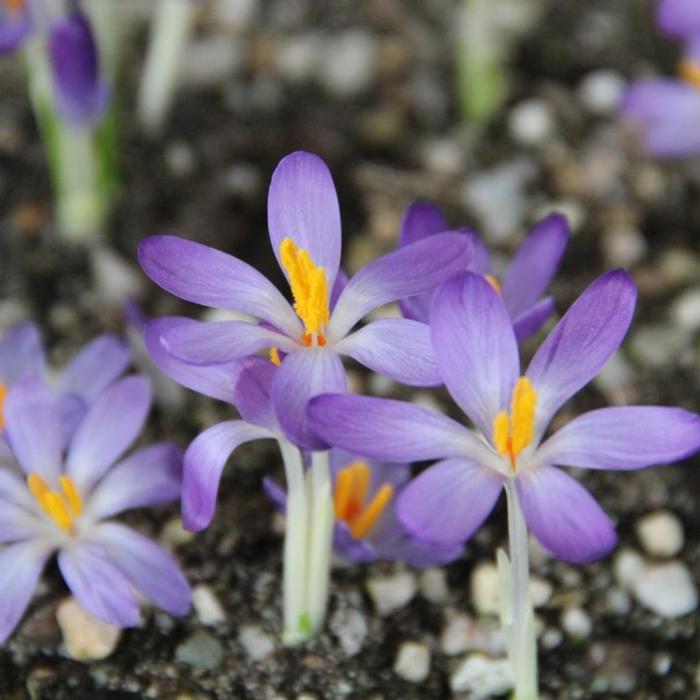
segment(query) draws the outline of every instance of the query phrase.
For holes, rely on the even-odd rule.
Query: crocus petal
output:
[[[656,22],[663,31],[672,36],[687,37],[700,34],[700,7],[695,0],[661,0],[657,7]]]
[[[348,275],[340,268],[337,273],[335,281],[331,290],[329,305],[331,311],[334,309],[337,302],[348,283],[349,279]]]
[[[387,375],[399,382],[412,386],[437,386],[443,383],[435,361],[430,334],[430,330],[427,324],[407,319],[390,318],[376,321],[347,336],[337,344],[336,348],[339,353],[347,355],[376,372]]]
[[[489,449],[470,431],[458,423],[434,410],[395,400],[337,394],[317,396],[309,404],[308,413],[311,427],[316,434],[328,443],[363,457],[391,462],[405,462],[471,455],[485,464],[493,463],[494,457]]]
[[[294,350],[299,345],[285,336],[270,330],[258,324],[241,321],[223,321],[207,323],[196,322],[180,325],[162,333],[161,342],[167,352],[180,361],[196,365],[224,364],[255,353],[264,348],[275,347],[282,351],[287,352]]]
[[[586,289],[569,309],[539,348],[528,367],[527,374],[537,392],[537,424],[539,434],[543,431],[554,413],[559,407],[598,373],[622,341],[631,321],[636,300],[636,288],[630,276],[621,269],[601,276]]]
[[[447,231],[449,227],[445,218],[439,208],[432,203],[419,201],[408,206],[403,215],[399,230],[398,243],[400,248],[438,233]]]
[[[85,515],[97,520],[106,518],[129,509],[165,503],[178,499],[181,491],[182,473],[182,452],[172,443],[162,443],[148,446],[137,451],[111,469],[94,490],[85,506]]]
[[[345,371],[338,354],[326,348],[309,348],[292,353],[285,358],[277,371],[272,384],[272,405],[279,425],[291,441],[302,449],[319,450],[327,449],[328,445],[317,437],[308,425],[306,410],[309,399],[322,393],[345,392],[347,385]]]
[[[332,313],[329,328],[329,336],[339,340],[368,312],[386,303],[430,292],[451,275],[466,268],[470,261],[473,244],[471,237],[456,233],[441,233],[399,249],[370,263],[359,271],[349,282]]]
[[[239,370],[240,360],[230,363],[203,367],[181,362],[168,353],[161,342],[161,338],[174,328],[196,324],[194,320],[182,317],[163,317],[154,319],[147,323],[144,333],[144,340],[150,356],[158,368],[176,382],[190,389],[216,399],[231,403],[233,384]]]
[[[11,388],[5,402],[6,436],[17,460],[22,468],[27,474],[35,472],[50,483],[54,482],[60,471],[63,445],[63,427],[58,405],[56,399],[42,380],[33,375],[26,375]]]
[[[57,388],[62,392],[76,394],[91,403],[126,370],[131,358],[131,353],[125,342],[116,336],[104,334],[95,338],[82,349],[63,370],[57,382]]]
[[[610,520],[587,490],[577,481],[558,469],[546,466],[527,470],[517,476],[515,481],[518,497],[528,526],[543,547],[560,560],[580,564],[591,562],[604,557],[616,544],[617,536]]]
[[[61,572],[70,590],[83,608],[102,621],[121,627],[133,627],[139,623],[139,608],[128,580],[111,559],[107,551],[100,545],[82,542],[63,549],[59,554],[58,561]]]
[[[79,9],[75,9],[52,23],[48,32],[48,55],[52,71],[54,91],[59,112],[64,119],[79,126],[93,123],[104,111],[108,98],[108,90],[106,84],[100,79],[97,48],[94,37],[86,16]]]
[[[20,474],[6,467],[0,467],[0,499],[12,502],[27,510],[31,510],[35,507],[36,503],[27,486],[26,481]]]
[[[0,382],[4,384],[10,384],[17,380],[25,373],[32,373],[42,378],[46,376],[47,365],[40,333],[36,324],[29,322],[23,322],[14,325],[7,329],[0,340]]]
[[[139,261],[146,274],[157,284],[167,291],[185,300],[213,308],[232,309],[251,314],[268,322],[292,336],[301,335],[303,328],[292,308],[282,295],[263,275],[243,261],[210,247],[188,240],[171,236],[153,236],[141,241],[138,253]]]
[[[492,510],[503,488],[503,478],[494,471],[471,460],[459,458],[441,461],[425,470],[409,483],[400,494],[397,504],[398,519],[408,533],[420,540],[444,546],[456,545],[469,539],[481,525]]]
[[[268,224],[271,242],[275,256],[286,275],[281,259],[280,246],[285,237],[290,237],[299,248],[307,250],[314,263],[324,269],[329,287],[333,287],[340,260],[341,244],[341,226],[338,200],[331,173],[323,160],[314,154],[298,151],[283,158],[273,173],[268,196]]]
[[[21,10],[9,16],[2,17],[0,20],[0,55],[13,51],[19,47],[32,31],[33,27],[28,7],[26,7]]]
[[[92,486],[131,445],[140,433],[150,407],[151,391],[148,380],[140,376],[130,376],[115,383],[102,393],[92,406],[77,430],[69,446],[66,470],[81,493],[87,493]]]
[[[538,332],[551,316],[555,308],[555,303],[552,297],[545,297],[539,301],[512,321],[517,342],[521,343],[531,338]]]
[[[269,361],[260,357],[253,356],[240,360],[240,369],[234,382],[233,390],[234,402],[244,420],[248,422],[275,432],[278,428],[272,405],[271,393],[273,380],[277,370],[276,366]]]
[[[464,411],[487,437],[491,437],[493,420],[499,412],[509,406],[512,390],[519,373],[518,349],[511,320],[499,295],[483,277],[470,273],[463,273],[452,278],[436,291],[431,310],[431,328],[433,344],[439,369],[448,391]]]
[[[286,508],[287,494],[284,488],[274,480],[266,476],[263,480],[263,489],[266,496],[271,502],[277,511],[284,514],[286,513]]]
[[[552,213],[535,224],[526,235],[517,253],[509,266],[503,281],[502,295],[510,314],[514,318],[528,310],[540,297],[555,275],[562,256],[570,239],[570,233],[567,220],[562,214]]]
[[[4,547],[0,551],[0,644],[4,643],[15,628],[25,611],[31,599],[39,578],[48,558],[52,552],[52,547],[43,542],[35,540],[29,540]]]
[[[190,611],[191,589],[179,567],[171,556],[149,539],[129,528],[115,523],[107,523],[98,526],[90,536],[104,547],[112,561],[142,595],[159,607],[176,616],[182,616]]]
[[[377,560],[378,556],[372,542],[366,539],[355,539],[352,535],[351,530],[345,522],[336,520],[334,524],[333,535],[333,550],[347,561],[357,563],[365,563]]]
[[[242,421],[229,421],[214,425],[203,432],[192,442],[185,453],[183,472],[182,507],[183,520],[186,528],[196,531],[204,529],[211,522],[214,512],[221,473],[230,455],[240,445],[251,440],[275,437],[269,431]]]
[[[472,239],[474,246],[472,257],[468,270],[476,274],[484,276],[492,273],[492,263],[490,254],[486,246],[475,232]]]
[[[629,470],[677,461],[686,458],[700,449],[700,416],[678,408],[647,406],[605,408],[592,411],[575,418],[545,442],[537,452],[537,460],[542,463],[598,469]]]
[[[46,532],[46,522],[41,520],[35,515],[13,502],[0,499],[0,542],[4,543],[11,542],[39,537]]]

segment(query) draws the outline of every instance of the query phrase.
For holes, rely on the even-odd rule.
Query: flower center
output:
[[[82,498],[70,476],[63,475],[59,476],[60,491],[52,491],[44,479],[36,473],[32,473],[27,478],[28,487],[41,508],[53,521],[58,527],[70,533],[74,533],[74,521],[82,512]]]
[[[523,376],[518,379],[514,388],[512,396],[510,414],[506,411],[499,412],[493,422],[493,442],[499,454],[509,457],[512,469],[516,470],[517,457],[530,443],[534,437],[537,393],[529,379]]]
[[[285,237],[281,243],[280,250],[282,264],[288,276],[294,301],[294,308],[297,314],[304,324],[305,331],[301,339],[306,346],[310,346],[315,343],[321,346],[326,345],[326,339],[323,332],[330,318],[328,284],[323,268],[316,266],[306,250],[298,248],[290,237]]]
[[[488,274],[483,277],[493,289],[500,295],[502,290],[501,285],[497,279],[492,275]]]
[[[339,472],[336,482],[334,496],[335,518],[346,522],[354,539],[361,539],[368,534],[382,515],[393,496],[393,487],[389,484],[384,484],[376,493],[370,501],[366,503],[367,494],[371,473],[371,467],[365,462],[357,461],[345,467]]]
[[[6,396],[7,398],[8,388],[4,383],[0,382],[0,430],[4,429],[5,425],[5,411],[4,411]]]
[[[681,78],[692,86],[692,87],[700,89],[700,63],[687,57],[686,59],[682,60],[679,67],[679,74]]]

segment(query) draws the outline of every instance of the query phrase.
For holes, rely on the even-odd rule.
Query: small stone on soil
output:
[[[437,604],[446,602],[449,597],[449,591],[446,573],[443,569],[434,568],[436,569],[425,569],[419,575],[419,589],[422,596],[431,602]]]
[[[663,557],[672,557],[678,554],[683,547],[684,541],[683,527],[679,519],[673,513],[666,511],[658,511],[645,516],[636,522],[636,528],[637,534],[644,549],[649,555]]]
[[[430,661],[431,657],[430,650],[426,644],[418,642],[404,642],[399,649],[393,668],[394,672],[405,680],[415,683],[419,683],[423,681],[428,677],[430,670]]]
[[[562,615],[561,623],[564,630],[569,636],[576,640],[581,640],[586,638],[591,634],[592,628],[592,623],[590,618],[586,612],[580,608],[567,608]]]
[[[676,561],[660,565],[653,565],[645,568],[637,580],[634,590],[634,594],[639,603],[653,612],[665,618],[675,618],[691,613],[698,607],[698,596],[696,587],[685,564]]]
[[[408,604],[416,594],[417,588],[416,577],[412,572],[404,571],[384,576],[373,576],[366,581],[366,587],[379,615],[386,616]]]
[[[329,627],[331,631],[337,638],[343,650],[347,656],[354,656],[361,650],[368,632],[368,628],[366,620],[362,613],[352,608],[340,608],[334,612],[329,621]]]
[[[104,659],[111,655],[118,643],[121,635],[121,629],[97,619],[81,607],[73,597],[63,601],[57,608],[56,617],[63,635],[63,640],[66,650],[71,657],[79,661],[87,661]]]
[[[513,688],[513,683],[511,665],[507,659],[492,659],[480,654],[471,654],[460,663],[450,677],[450,687],[453,692],[464,693],[469,693],[470,700],[484,700],[491,697],[505,694]]]
[[[198,620],[205,625],[216,625],[225,621],[226,617],[225,613],[218,599],[212,590],[207,585],[199,585],[194,588],[192,595],[193,606]]]
[[[638,552],[629,548],[622,548],[617,554],[614,561],[613,568],[615,578],[619,585],[629,590],[633,589],[645,566],[644,560]]]
[[[267,657],[274,652],[275,642],[272,636],[256,625],[246,625],[240,628],[238,639],[240,643],[253,661],[259,661]]]
[[[199,631],[190,636],[176,648],[175,657],[177,661],[193,666],[209,670],[213,670],[219,667],[223,660],[223,649],[219,641],[208,633]]]
[[[499,596],[500,586],[498,569],[494,564],[488,563],[481,563],[473,570],[471,578],[471,591],[472,601],[476,609],[480,614],[487,615],[498,615],[500,610],[500,603]]]

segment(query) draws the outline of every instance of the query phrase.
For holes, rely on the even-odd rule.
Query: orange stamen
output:
[[[393,487],[389,484],[384,484],[375,495],[370,503],[353,521],[351,525],[351,533],[354,538],[359,539],[366,536],[381,516],[393,495]]]
[[[679,74],[681,78],[692,86],[700,89],[700,63],[691,59],[687,58],[680,63],[679,70]]]
[[[483,277],[493,289],[494,289],[500,296],[502,292],[502,288],[499,282],[493,275],[488,274]]]
[[[4,429],[5,425],[5,417],[4,406],[8,391],[6,385],[0,382],[0,430]]]

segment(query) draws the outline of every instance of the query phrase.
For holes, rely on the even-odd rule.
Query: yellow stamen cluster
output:
[[[516,471],[516,459],[522,450],[529,445],[534,436],[537,393],[528,377],[520,377],[517,382],[513,391],[510,414],[506,411],[500,411],[493,421],[493,442],[499,454],[509,457],[513,471]]]
[[[354,538],[361,539],[369,533],[382,515],[393,496],[393,487],[389,484],[384,484],[376,493],[369,503],[365,504],[366,497],[371,475],[371,468],[367,463],[358,461],[346,466],[339,472],[336,482],[334,497],[335,518],[347,523]]]
[[[271,363],[278,367],[281,365],[281,361],[277,347],[271,347],[269,351],[269,359]]]
[[[36,473],[31,473],[27,479],[28,487],[41,508],[54,522],[59,527],[68,532],[73,532],[74,521],[82,512],[82,499],[72,479],[64,474],[59,477],[60,491],[53,491],[42,477]]]
[[[4,429],[5,425],[5,417],[4,406],[8,391],[7,386],[0,381],[0,430]]]
[[[497,279],[492,275],[488,274],[483,277],[493,289],[501,296],[502,289],[501,285]]]
[[[280,254],[283,266],[288,276],[294,301],[294,308],[305,327],[305,332],[302,339],[306,345],[312,345],[315,339],[320,346],[326,345],[326,340],[323,331],[330,318],[328,284],[324,269],[316,266],[306,250],[298,248],[290,237],[285,237],[282,242],[280,248]]]
[[[691,59],[685,59],[680,63],[679,70],[679,74],[681,78],[692,86],[700,89],[700,63]]]

